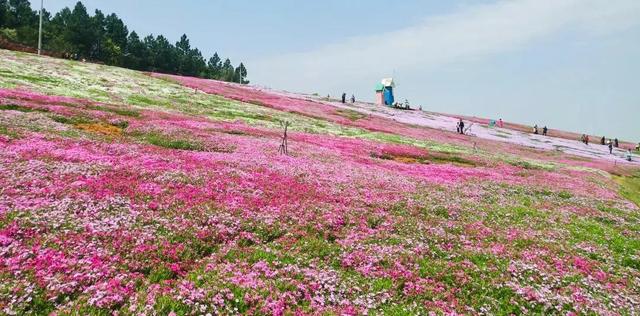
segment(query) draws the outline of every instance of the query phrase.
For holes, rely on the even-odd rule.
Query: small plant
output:
[[[288,155],[288,134],[287,136],[288,127],[290,126],[290,122],[286,121],[285,121],[280,124],[284,129],[284,133],[282,138],[282,142],[279,148],[278,152],[282,154]]]
[[[117,120],[109,123],[111,125],[122,129],[126,129],[129,125],[129,122],[127,121],[121,120]]]

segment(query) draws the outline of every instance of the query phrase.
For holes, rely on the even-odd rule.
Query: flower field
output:
[[[504,315],[516,314],[557,315],[640,315],[640,176],[636,165],[511,144],[491,139],[474,138],[338,108],[331,105],[263,90],[198,79],[144,73],[0,50],[0,314],[17,315]],[[289,121],[288,156],[278,152],[283,132],[279,122]]]

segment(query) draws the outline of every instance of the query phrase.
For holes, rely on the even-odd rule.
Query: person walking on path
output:
[[[543,129],[543,136],[547,136],[548,130],[547,126],[544,126]]]
[[[610,154],[612,154],[613,148],[613,144],[611,140],[608,141],[608,146]]]

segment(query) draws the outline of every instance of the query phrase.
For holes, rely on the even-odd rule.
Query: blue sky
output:
[[[337,95],[344,91],[364,100],[373,100],[372,88],[382,77],[394,76],[398,83],[397,96],[429,110],[497,118],[528,124],[546,125],[550,127],[640,141],[640,0],[524,0],[502,1],[431,1],[328,0],[322,1],[275,0],[266,1],[250,0],[185,0],[181,1],[139,0],[88,0],[83,2],[91,10],[99,8],[106,13],[115,12],[133,29],[142,35],[150,33],[163,34],[175,42],[183,32],[188,34],[192,44],[209,56],[215,51],[237,63],[242,60],[248,66],[251,83],[293,91]],[[45,7],[54,12],[65,6],[74,6],[75,0],[45,0]]]

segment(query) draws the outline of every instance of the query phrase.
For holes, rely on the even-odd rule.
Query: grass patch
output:
[[[159,133],[148,133],[139,136],[141,139],[150,144],[161,147],[171,149],[183,150],[198,151],[207,151],[204,145],[200,143],[194,141],[183,139],[179,139],[172,136],[166,135]]]
[[[615,177],[620,186],[620,194],[627,199],[633,202],[640,207],[640,173],[636,173],[634,176],[624,177]]]
[[[555,165],[551,163],[546,163],[541,161],[520,159],[516,157],[505,157],[501,159],[507,163],[514,166],[529,170],[539,170],[552,171],[555,169]]]
[[[143,105],[152,106],[169,106],[168,102],[164,100],[155,99],[141,95],[132,95],[127,98],[127,102],[131,104]]]
[[[4,135],[10,137],[8,138],[14,139],[19,137],[19,134],[16,132],[12,130],[7,128],[7,126],[1,125],[0,126],[0,135]]]
[[[139,111],[129,108],[120,108],[104,106],[93,106],[95,107],[90,107],[95,110],[108,112],[117,114],[122,116],[133,117],[137,118],[141,116],[141,114]]]
[[[9,104],[5,105],[0,105],[0,110],[12,110],[22,112],[48,112],[48,109],[43,109],[31,108],[12,104]]]
[[[446,164],[444,163],[449,163],[460,166],[474,167],[478,166],[476,162],[454,155],[445,153],[440,153],[436,154],[430,154],[430,160],[435,163]]]
[[[327,259],[336,258],[341,248],[337,244],[330,242],[325,239],[313,237],[306,237],[297,241],[294,246],[294,251],[298,251],[299,253],[304,254],[310,258]]]
[[[89,124],[94,123],[93,119],[81,116],[68,117],[59,115],[55,115],[51,117],[53,121],[64,124],[73,125],[85,124]]]
[[[603,246],[612,251],[619,262],[624,266],[630,267],[640,271],[640,261],[635,255],[640,249],[640,240],[634,238],[623,233],[626,227],[621,227],[614,223],[608,223],[591,219],[575,219],[569,227],[574,243],[589,242]]]
[[[23,81],[25,81],[34,84],[42,84],[49,83],[56,84],[60,83],[60,80],[44,76],[40,77],[33,76],[27,75],[17,74],[13,72],[9,71],[3,71],[3,75],[4,79]]]
[[[274,117],[267,115],[259,113],[227,110],[216,110],[208,116],[215,119],[228,120],[235,120],[237,119],[254,120],[271,122],[275,122],[277,121]]]
[[[148,280],[152,283],[160,283],[166,280],[170,280],[174,278],[175,274],[169,268],[162,266],[156,268],[151,271],[148,277]]]
[[[154,306],[154,310],[161,315],[167,315],[173,312],[178,315],[188,315],[192,313],[192,308],[188,306],[188,305],[184,303],[167,296],[162,296],[157,299]]]
[[[357,111],[352,110],[348,109],[337,109],[336,112],[339,115],[347,118],[352,121],[354,121],[365,118],[368,116],[364,114]]]

